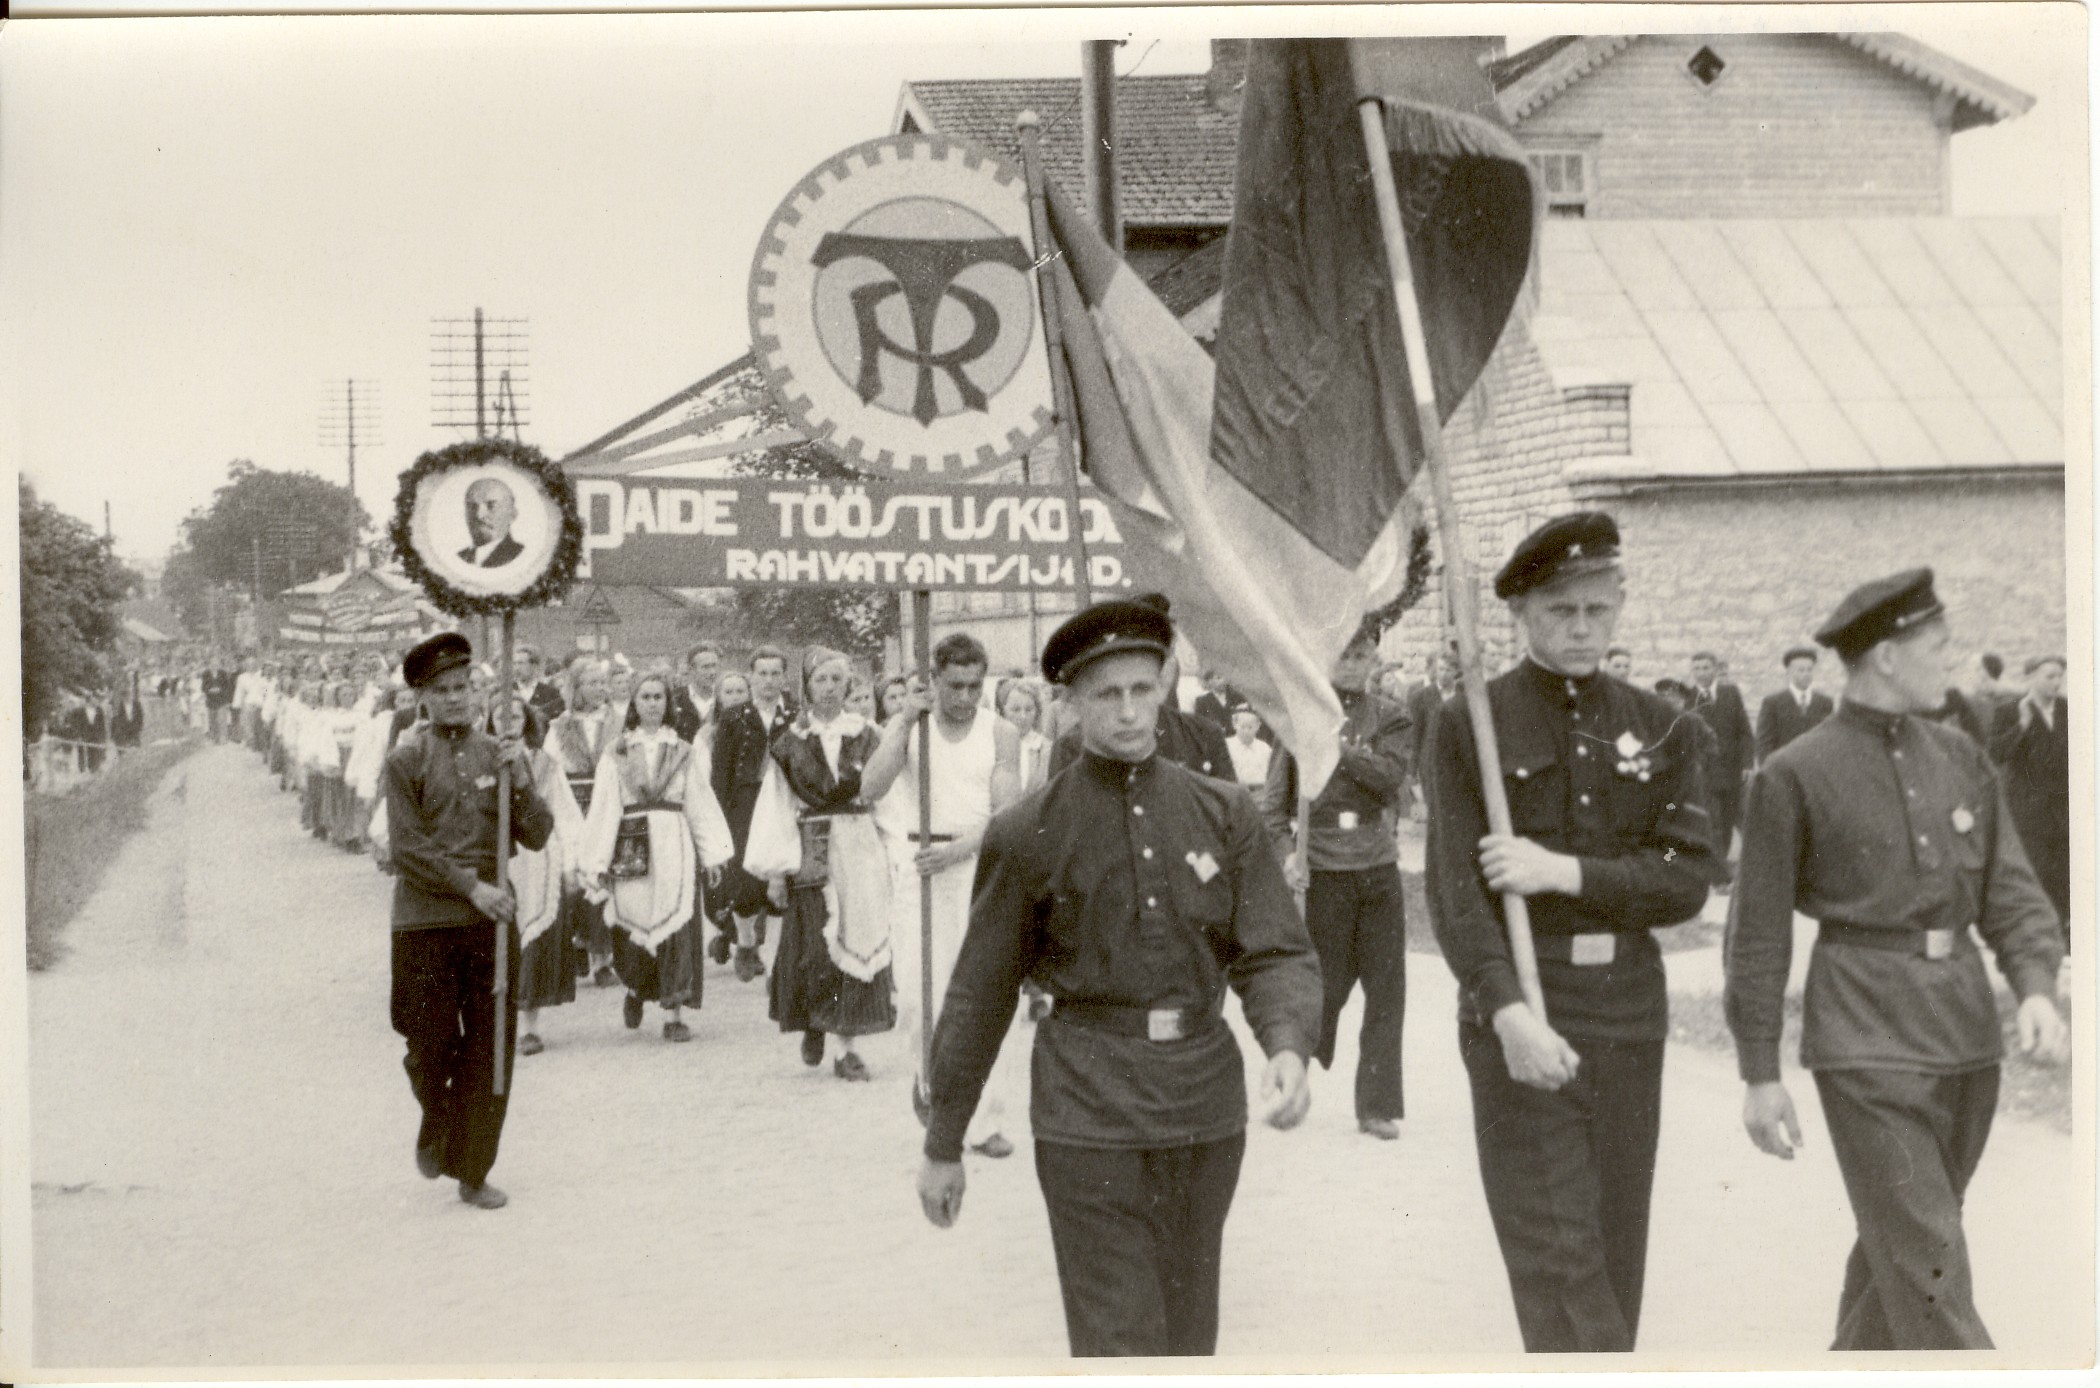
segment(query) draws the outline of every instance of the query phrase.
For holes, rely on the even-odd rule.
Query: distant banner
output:
[[[1074,587],[1067,501],[1060,490],[1030,486],[891,482],[884,480],[822,483],[756,478],[726,479],[576,479],[576,497],[585,527],[584,562],[578,573],[600,583],[687,587],[858,586],[924,590],[1069,591]],[[1102,502],[1090,497],[1080,500],[1092,587],[1098,590],[1128,587],[1122,537]]]

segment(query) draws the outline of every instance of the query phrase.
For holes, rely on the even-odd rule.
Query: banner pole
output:
[[[930,879],[922,874],[918,878],[920,911],[921,1081],[930,1103],[932,1072],[932,1049],[935,1017],[933,991],[933,918]],[[922,852],[931,845],[930,714],[923,711],[918,717],[919,750],[917,759],[919,847]],[[912,601],[915,660],[930,695],[933,685],[931,654],[930,590],[915,590]]]
[[[1386,139],[1383,104],[1376,97],[1364,97],[1358,107],[1382,233],[1413,388],[1414,402],[1439,521],[1444,583],[1450,596],[1461,667],[1461,683],[1472,726],[1490,832],[1508,837],[1513,831],[1478,641],[1475,583],[1445,458],[1426,343]],[[1546,1017],[1526,899],[1518,893],[1503,893],[1503,906],[1512,962],[1525,1000],[1543,1023]]]
[[[493,1093],[500,1097],[507,1092],[506,1060],[509,949],[510,924],[498,920],[495,924],[494,973],[494,1038]],[[508,756],[501,759],[497,779],[497,809],[495,886],[499,891],[507,889],[511,837],[510,812],[511,766]],[[502,614],[499,681],[491,709],[499,735],[509,723],[510,702],[514,694],[513,671],[514,612],[507,609]]]
[[[1055,264],[1050,235],[1040,149],[1040,119],[1033,110],[1024,110],[1017,115],[1034,243],[1038,297],[1043,318],[1061,474],[1064,478],[1075,591],[1080,609],[1093,604],[1078,481],[1078,454],[1073,429],[1073,393],[1064,357],[1059,292],[1051,267]]]

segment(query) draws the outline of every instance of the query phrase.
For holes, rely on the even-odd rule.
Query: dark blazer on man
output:
[[[2020,700],[2006,702],[1997,709],[1989,741],[1990,754],[2003,770],[2005,797],[2011,817],[2036,875],[2064,922],[2069,918],[2069,735],[2067,701],[2060,696],[2053,701],[2049,722],[2032,713],[2023,727]]]
[[[507,534],[478,566],[492,568],[503,566],[518,558],[523,552],[522,543]],[[459,552],[460,561],[474,566],[477,546],[471,545]]]
[[[704,715],[688,685],[680,684],[670,695],[666,723],[671,726],[680,738],[690,743],[695,741],[703,726],[714,719],[716,712],[714,701],[710,699]]]
[[[1811,691],[1805,711],[1790,686],[1766,697],[1762,702],[1756,728],[1756,760],[1761,765],[1774,753],[1829,716],[1835,710],[1832,700],[1820,691]]]
[[[1693,685],[1694,704],[1715,733],[1717,744],[1711,789],[1718,792],[1724,789],[1732,796],[1740,791],[1744,774],[1753,768],[1754,738],[1744,702],[1739,687],[1732,683],[1717,681],[1710,691]]]
[[[1232,730],[1231,716],[1227,699],[1207,690],[1193,701],[1192,710],[1193,715],[1207,720],[1229,735]]]

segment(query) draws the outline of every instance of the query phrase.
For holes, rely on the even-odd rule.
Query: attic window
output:
[[[1709,47],[1703,46],[1687,61],[1687,70],[1702,87],[1710,88],[1721,78],[1728,65]]]

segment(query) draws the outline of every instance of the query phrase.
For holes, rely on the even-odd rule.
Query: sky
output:
[[[1123,71],[1201,71],[1209,34],[1351,32],[1396,23],[1391,9],[1260,11],[1105,12],[221,18],[11,21],[0,33],[0,447],[45,499],[98,526],[108,502],[119,554],[157,561],[237,459],[344,480],[343,450],[321,445],[324,417],[350,377],[376,402],[380,445],[359,450],[358,496],[376,520],[389,513],[397,475],[421,452],[463,437],[431,423],[431,319],[489,315],[530,320],[526,438],[558,458],[747,350],[746,282],[758,233],[781,199],[810,168],[842,148],[889,132],[905,79],[1077,74],[1081,38],[1124,37]],[[2056,215],[2085,196],[2086,24],[2075,5],[1936,5],[1845,26],[1837,15],[1759,7],[1759,27],[1897,28],[2040,98],[2027,117],[1954,139],[1956,213]],[[1475,9],[1443,31],[1509,32],[1515,46],[1570,29],[1740,27],[1650,11],[1615,25],[1601,8],[1573,16]]]

